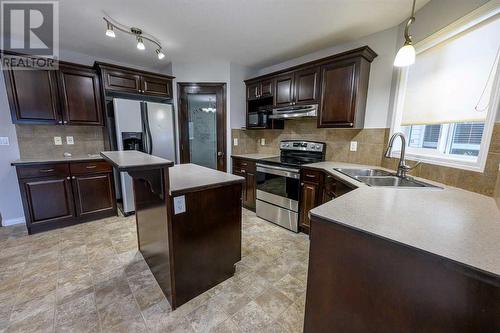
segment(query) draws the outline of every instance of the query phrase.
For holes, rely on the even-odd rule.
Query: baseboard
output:
[[[18,217],[20,218],[8,219],[2,221],[2,226],[8,226],[20,224],[25,224],[25,218],[23,217]]]

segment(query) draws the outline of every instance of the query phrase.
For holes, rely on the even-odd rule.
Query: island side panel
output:
[[[139,249],[162,290],[171,305],[175,302],[175,298],[171,281],[171,255],[168,225],[169,218],[168,215],[169,207],[168,192],[169,176],[167,168],[153,170],[137,171],[132,173],[135,198],[136,216]]]
[[[172,232],[174,263],[174,275],[176,308],[234,275],[236,263],[241,260],[241,218],[242,210],[241,195],[242,185],[238,183],[184,194],[186,207],[186,213],[172,214]]]
[[[313,217],[312,222],[304,333],[334,332],[500,332],[500,280],[496,277],[482,273],[446,259],[411,248],[330,222],[323,221]]]

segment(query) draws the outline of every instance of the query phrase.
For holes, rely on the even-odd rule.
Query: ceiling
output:
[[[410,14],[411,0],[153,0],[141,1],[119,0],[59,0],[60,20],[60,48],[132,65],[158,69],[170,61],[196,62],[203,61],[227,61],[258,68],[277,63],[339,43],[353,40],[394,26],[405,20]],[[157,37],[164,46],[166,57],[161,61],[156,58],[152,44],[146,44],[147,49],[143,52],[136,49],[134,39],[117,31],[117,38],[113,39],[105,36],[105,24],[102,18],[104,14],[127,26],[136,26]],[[417,9],[426,4],[430,0],[417,0]]]

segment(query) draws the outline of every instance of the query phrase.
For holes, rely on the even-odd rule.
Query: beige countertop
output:
[[[442,189],[430,188],[404,188],[370,187],[332,169],[345,167],[358,168],[368,167],[354,164],[327,162],[319,162],[306,166],[324,170],[336,177],[359,188],[311,210],[309,215],[342,225],[449,259],[488,273],[500,278],[500,211],[493,198],[419,178],[429,183],[442,187]]]
[[[163,167],[168,167],[173,165],[173,162],[162,158],[144,153],[138,151],[132,150],[130,151],[109,151],[101,152],[101,154],[104,158],[107,161],[120,171],[131,171],[142,170],[155,169]]]
[[[280,155],[278,154],[266,154],[256,153],[253,153],[249,154],[233,154],[231,155],[232,157],[248,159],[253,160],[255,160],[269,158],[275,157]]]
[[[56,163],[82,162],[91,161],[102,161],[103,157],[98,154],[90,154],[86,155],[67,157],[58,157],[36,158],[21,158],[12,162],[11,165],[33,165],[37,164]]]
[[[180,164],[169,168],[170,186],[170,194],[174,196],[189,192],[207,189],[237,183],[244,183],[244,178],[227,173],[211,169],[194,164]]]

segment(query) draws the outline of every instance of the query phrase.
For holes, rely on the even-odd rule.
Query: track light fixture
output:
[[[120,24],[111,22],[111,20],[103,16],[103,19],[106,23],[107,27],[106,36],[116,38],[115,29],[135,37],[137,42],[136,47],[141,51],[146,49],[144,41],[148,41],[156,46],[156,50],[155,52],[159,60],[165,59],[165,54],[163,53],[161,45],[156,38],[150,35],[145,35],[141,29],[134,27],[130,27],[124,26]]]

